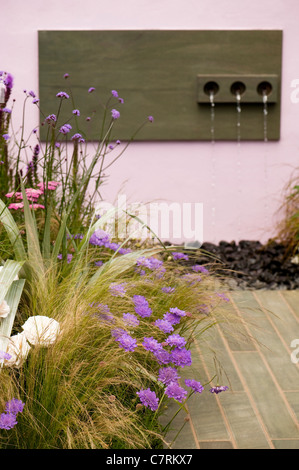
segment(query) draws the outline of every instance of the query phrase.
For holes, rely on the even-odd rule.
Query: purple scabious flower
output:
[[[142,389],[138,392],[136,392],[141,402],[144,406],[149,407],[152,411],[156,411],[158,409],[159,403],[159,399],[156,395],[154,391],[151,391],[149,387],[148,389]]]
[[[173,258],[175,260],[184,260],[188,261],[189,259],[188,255],[184,254],[185,253],[172,252]]]
[[[149,307],[148,302],[143,296],[139,295],[134,295],[133,297],[133,301],[135,305],[135,312],[143,318],[151,316],[152,312],[151,308]]]
[[[72,112],[72,114],[77,115],[75,116],[80,116],[80,111],[78,109],[74,109]]]
[[[11,359],[12,356],[9,354],[3,351],[0,351],[0,360],[7,360]]]
[[[137,326],[138,326],[140,322],[139,321],[137,317],[133,314],[127,313],[123,313],[123,320],[127,325],[132,327]]]
[[[157,326],[162,332],[167,333],[171,333],[174,329],[171,323],[164,319],[157,319],[155,322],[155,326]]]
[[[165,368],[160,368],[159,371],[158,380],[163,383],[163,384],[168,385],[173,382],[177,382],[177,381],[180,377],[176,369],[170,366]]]
[[[171,353],[171,362],[177,366],[181,367],[190,366],[191,366],[192,362],[191,357],[191,352],[187,350],[184,348],[180,348],[176,347]]]
[[[117,119],[120,117],[120,112],[118,110],[114,109],[111,110],[112,119],[116,120]]]
[[[166,343],[170,346],[175,347],[180,349],[185,347],[186,343],[186,342],[185,338],[184,338],[178,334],[172,334],[166,339]]]
[[[202,392],[204,389],[200,382],[193,379],[185,379],[185,384],[189,387],[191,387],[194,392],[197,393],[202,393]]]
[[[161,345],[157,340],[152,337],[144,337],[143,343],[142,344],[143,346],[146,350],[154,353],[163,349]]]
[[[25,403],[24,403],[20,400],[13,398],[13,399],[7,402],[6,405],[5,411],[8,413],[15,414],[15,415],[20,412],[22,412],[25,405]]]
[[[7,141],[8,141],[10,137],[9,134],[3,134],[2,136],[6,142]]]
[[[118,98],[118,92],[116,90],[112,90],[111,93],[114,97]]]
[[[163,319],[167,321],[173,325],[179,324],[181,319],[181,317],[177,315],[167,312],[167,313],[163,315]]]
[[[104,231],[100,229],[97,229],[92,235],[89,241],[90,244],[100,246],[104,246],[108,243],[110,242],[110,234],[109,234]]]
[[[99,260],[100,261],[96,261],[94,264],[99,267],[103,265],[103,261]]]
[[[181,317],[186,316],[186,312],[177,308],[176,306],[175,308],[171,308],[170,307],[169,312],[177,316]]]
[[[112,330],[111,329],[111,333],[112,337],[113,337],[117,340],[123,335],[128,333],[123,329],[121,328],[116,328]]]
[[[161,291],[164,293],[170,294],[175,292],[175,288],[171,287],[162,287]]]
[[[124,333],[117,338],[117,342],[118,341],[120,346],[128,352],[133,352],[137,346],[137,342],[136,339],[132,338],[128,333]]]
[[[224,293],[217,293],[215,294],[223,300],[227,302],[231,301],[230,300]]]
[[[194,265],[190,268],[195,272],[200,272],[204,274],[209,274],[209,272],[204,266],[198,265]]]
[[[116,296],[124,297],[126,293],[126,291],[125,287],[127,283],[124,282],[119,284],[115,283],[110,284],[109,289],[112,295],[118,297]]]
[[[9,430],[13,428],[17,423],[15,414],[7,413],[2,413],[0,416],[0,429],[4,429]]]
[[[223,391],[224,391],[228,390],[228,386],[214,386],[216,387],[212,387],[209,391],[212,393],[216,393],[217,394]]]
[[[65,99],[69,99],[69,95],[65,92],[62,91],[58,93],[57,92],[56,97],[63,99],[64,97]]]
[[[180,402],[183,402],[185,399],[188,393],[188,392],[181,387],[178,383],[174,382],[173,382],[166,386],[165,393],[169,398],[173,398],[176,400]]]
[[[162,348],[161,349],[157,349],[157,350],[153,352],[155,358],[160,365],[166,365],[170,363],[171,361],[171,354],[167,351]]]
[[[4,107],[3,109],[2,107],[2,112],[4,112],[8,114],[11,114],[11,109],[10,109],[6,107]]]

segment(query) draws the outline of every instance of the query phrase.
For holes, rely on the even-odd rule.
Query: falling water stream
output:
[[[264,142],[267,142],[268,140],[268,101],[267,90],[263,91],[263,126],[264,138]]]

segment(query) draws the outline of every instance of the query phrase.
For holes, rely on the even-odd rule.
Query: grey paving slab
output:
[[[206,382],[212,378],[215,371],[215,354],[224,373],[222,378],[226,378],[233,384],[229,391],[218,395],[209,394],[209,384],[203,394],[193,395],[187,404],[190,420],[186,422],[182,432],[171,448],[227,449],[299,449],[299,366],[291,361],[292,348],[290,344],[291,339],[299,336],[299,291],[235,291],[229,293],[232,301],[228,305],[241,320],[238,324],[239,337],[234,337],[226,326],[221,325],[211,329],[204,342],[200,336],[192,345],[192,353],[193,363],[192,368],[183,368],[181,382],[187,377]],[[171,431],[172,438],[184,421],[185,415],[181,415],[172,423],[174,427]],[[174,410],[168,409],[169,415]]]
[[[270,441],[267,435],[263,430],[262,424],[258,419],[248,397],[247,393],[245,392],[229,392],[220,394],[219,399],[223,408],[233,434],[238,449],[270,449],[271,447]]]

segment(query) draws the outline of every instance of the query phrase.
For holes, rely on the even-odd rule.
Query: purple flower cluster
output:
[[[69,99],[69,95],[65,92],[62,91],[58,93],[57,92],[56,97],[63,99],[63,98],[65,99]]]
[[[187,394],[188,392],[182,388],[179,384],[175,382],[172,382],[168,384],[165,390],[165,394],[170,398],[174,398],[176,400],[180,402],[183,402],[187,396]]]
[[[69,124],[64,124],[64,125],[60,127],[59,132],[65,135],[69,133],[72,128],[73,127]]]
[[[156,411],[158,409],[159,403],[159,399],[156,395],[155,392],[151,391],[149,387],[148,389],[141,389],[137,394],[140,399],[141,403],[145,406],[150,408],[152,411]]]
[[[175,348],[171,353],[171,362],[175,365],[179,367],[191,366],[192,362],[191,356],[191,352],[185,348],[175,347]]]
[[[155,322],[155,324],[162,332],[167,333],[171,333],[174,329],[171,323],[168,321],[164,319],[157,319]]]
[[[173,252],[172,255],[173,255],[173,259],[176,260],[184,260],[188,261],[189,259],[188,255],[184,254],[185,253]]]
[[[110,292],[113,296],[117,296],[124,297],[126,293],[126,291],[125,287],[127,283],[124,282],[119,284],[114,283],[110,284],[109,288]]]
[[[163,384],[168,385],[173,382],[177,382],[180,377],[176,369],[170,366],[169,367],[161,368],[159,370],[158,380],[163,383]]]
[[[170,294],[175,292],[175,288],[173,287],[162,287],[162,289],[161,289],[163,293],[165,293]]]
[[[22,412],[24,408],[25,404],[20,400],[13,398],[13,399],[7,402],[6,404],[5,413],[0,414],[0,429],[4,429],[9,430],[13,428],[17,423],[16,416],[17,414]]]
[[[137,317],[133,314],[127,313],[123,313],[123,321],[129,326],[133,327],[138,326],[140,322],[139,321]]]
[[[219,394],[220,392],[228,390],[228,387],[226,386],[214,386],[216,387],[212,387],[210,390],[211,393]]]
[[[205,389],[204,388],[201,384],[201,383],[193,379],[187,379],[186,378],[185,383],[188,387],[192,388],[192,390],[196,393],[203,393],[201,392]]]
[[[134,295],[133,298],[135,312],[143,318],[145,318],[151,316],[152,312],[151,308],[149,307],[148,302],[143,295]]]
[[[209,274],[209,271],[203,266],[199,265],[195,265],[190,268],[195,272],[200,272],[204,274]]]
[[[130,249],[120,248],[120,245],[116,243],[111,242],[111,235],[104,231],[105,230],[97,229],[92,235],[89,240],[89,243],[96,246],[108,248],[114,251],[118,251],[119,254],[123,254],[123,255],[128,253],[132,251]]]
[[[167,321],[173,325],[179,324],[180,322],[182,317],[186,316],[186,312],[177,308],[170,308],[169,311],[164,314],[163,319]]]

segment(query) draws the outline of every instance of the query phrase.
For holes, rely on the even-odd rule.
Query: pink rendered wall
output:
[[[14,124],[20,123],[23,89],[38,91],[38,61],[37,30],[116,29],[283,29],[282,97],[281,118],[281,138],[279,142],[230,143],[218,142],[213,146],[210,142],[142,142],[132,144],[118,162],[109,169],[109,183],[104,187],[103,196],[113,203],[119,191],[126,194],[128,201],[146,203],[156,199],[172,202],[203,203],[204,216],[203,235],[204,240],[214,242],[221,240],[259,239],[265,241],[274,234],[275,214],[282,200],[282,191],[298,161],[298,139],[299,103],[291,102],[292,81],[299,78],[299,28],[299,0],[233,0],[208,2],[204,0],[70,0],[45,2],[40,0],[8,0],[1,5],[1,27],[0,31],[1,49],[0,69],[10,72],[15,78],[14,95],[16,99]],[[27,127],[30,131],[38,122],[38,113],[34,106],[27,120]]]

